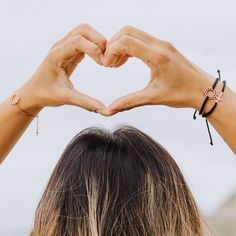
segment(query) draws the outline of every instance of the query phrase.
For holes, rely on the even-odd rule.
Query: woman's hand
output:
[[[173,45],[169,43],[156,38],[140,30],[130,26],[126,26],[108,41],[103,64],[107,67],[118,67],[124,64],[129,57],[135,57],[141,59],[151,70],[151,78],[147,86],[142,90],[120,98],[113,102],[108,108],[107,115],[112,115],[118,112],[130,109],[138,106],[147,105],[165,105],[173,107],[190,107],[198,109],[203,99],[202,91],[208,86],[211,85],[213,78],[201,70],[179,53]]]
[[[102,59],[106,46],[106,39],[98,32],[90,26],[86,24],[81,24],[73,30],[61,40],[52,47],[47,56],[31,79],[24,85],[20,88],[19,92],[21,96],[21,107],[30,114],[38,113],[39,110],[47,106],[73,105],[78,106],[87,110],[95,112],[104,109],[103,103],[80,92],[76,90],[70,80],[70,76],[76,68],[77,64],[81,62],[86,54],[99,64],[102,65]]]
[[[144,105],[165,105],[173,107],[190,107],[199,110],[203,102],[204,98],[203,93],[205,89],[212,86],[214,78],[203,71],[187,59],[171,44],[156,38],[144,32],[133,27],[127,26],[119,32],[108,42],[103,63],[106,67],[118,67],[125,63],[129,57],[133,56],[142,60],[151,70],[151,78],[147,86],[142,90],[123,97],[118,99],[111,104],[106,111],[107,116],[112,115],[118,112]],[[227,87],[226,88],[221,103],[213,113],[208,118],[208,119],[225,141],[236,156],[236,94]],[[206,104],[206,111],[210,110],[216,101],[212,100]],[[219,94],[222,87],[222,82],[219,82],[216,89]]]
[[[73,30],[61,40],[52,47],[45,59],[31,79],[19,89],[14,95],[9,98],[13,99],[15,97],[19,107],[11,105],[8,99],[0,104],[0,130],[1,136],[5,138],[0,139],[0,164],[8,154],[22,135],[32,121],[32,116],[36,116],[40,111],[43,108],[47,106],[58,106],[66,104],[81,107],[90,111],[97,112],[104,110],[105,106],[99,101],[77,91],[73,86],[70,80],[71,75],[75,69],[78,63],[80,63],[86,54],[96,61],[98,64],[102,64],[102,59],[106,46],[106,39],[99,33],[90,26],[86,24],[82,24]]]

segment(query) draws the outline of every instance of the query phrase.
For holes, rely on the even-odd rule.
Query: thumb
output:
[[[74,89],[73,88],[70,92],[69,98],[67,103],[68,105],[72,105],[80,107],[92,112],[98,113],[102,113],[99,111],[103,111],[106,108],[104,104],[100,101],[94,98],[80,92]]]
[[[113,115],[119,112],[132,109],[133,108],[145,105],[149,105],[151,100],[150,99],[149,97],[146,89],[144,89],[139,91],[138,91],[119,98],[110,104],[107,109],[109,113],[109,115]]]

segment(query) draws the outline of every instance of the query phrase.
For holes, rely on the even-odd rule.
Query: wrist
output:
[[[211,88],[214,82],[215,78],[207,74],[199,74],[201,75],[197,75],[196,78],[193,79],[192,88],[190,91],[190,107],[195,109],[199,111],[200,110],[204,100],[205,99],[204,92],[206,88]],[[206,105],[206,109],[215,103],[214,102],[214,101],[211,100],[210,99]],[[218,92],[220,91],[221,87],[222,86],[220,86],[222,82],[220,80],[215,90]]]
[[[44,108],[40,103],[40,99],[36,91],[36,86],[34,86],[34,82],[32,80],[34,79],[31,79],[15,92],[18,93],[20,100],[18,106],[19,104],[20,108],[28,114],[33,116],[37,116],[40,111]]]

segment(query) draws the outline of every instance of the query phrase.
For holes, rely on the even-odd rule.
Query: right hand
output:
[[[198,109],[204,99],[202,93],[206,87],[211,86],[213,78],[201,70],[187,59],[171,44],[156,38],[140,30],[130,26],[126,26],[116,34],[108,41],[103,64],[107,67],[118,67],[122,65],[127,61],[129,57],[135,57],[142,60],[151,70],[151,78],[147,86],[143,89],[120,98],[114,101],[108,108],[107,115],[112,115],[118,112],[127,110],[144,105],[164,105],[174,107],[190,107]]]
[[[81,24],[73,30],[61,40],[59,41],[52,47],[47,56],[31,79],[19,89],[19,92],[23,98],[21,106],[24,110],[31,114],[37,113],[43,108],[47,106],[75,105],[90,111],[98,112],[104,109],[105,107],[103,103],[76,90],[70,80],[70,77],[76,67],[83,59],[85,54],[91,57],[96,62],[101,65],[102,58],[106,47],[106,38],[90,26],[86,24]]]

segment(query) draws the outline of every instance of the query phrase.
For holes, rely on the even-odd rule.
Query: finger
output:
[[[120,58],[120,60],[113,66],[115,67],[119,67],[126,63],[129,58],[130,57],[126,55],[122,55]]]
[[[122,111],[129,110],[136,107],[150,104],[150,100],[147,93],[146,93],[145,89],[130,94],[120,98],[116,100],[109,105],[107,109],[109,111],[110,115],[113,115],[117,113]]]
[[[103,65],[107,67],[112,67],[113,63],[119,59],[120,57],[120,55],[116,55],[111,53],[109,53],[108,54],[107,49],[103,58]]]
[[[105,57],[103,62],[104,66],[109,66],[112,62],[113,61],[115,56],[119,56],[120,55],[125,54],[129,56],[133,56],[138,58],[142,60],[147,64],[149,65],[149,63],[153,61],[155,54],[155,52],[153,48],[147,44],[135,38],[128,36],[122,36],[122,37],[113,43],[108,46],[105,53]]]
[[[124,55],[118,55],[120,56],[116,56],[116,57],[113,61],[110,67],[116,67],[116,66],[119,62],[121,59],[121,57]]]
[[[68,95],[67,103],[68,105],[72,105],[80,107],[92,112],[96,112],[97,113],[105,109],[106,108],[104,104],[98,100],[91,97],[82,93],[77,91],[78,90],[72,89]]]
[[[121,66],[122,65],[128,60],[129,56],[125,54],[117,56],[114,55],[113,59],[111,59],[111,61],[109,65],[106,66],[110,67],[116,67],[116,68]],[[103,60],[104,62],[104,59]]]
[[[125,26],[108,41],[107,44],[108,45],[112,44],[114,42],[124,35],[130,36],[134,38],[138,39],[144,42],[153,46],[155,45],[155,47],[157,43],[160,43],[165,42],[161,40],[156,38],[149,34],[141,30],[131,26]]]
[[[83,37],[97,45],[101,50],[103,52],[105,51],[106,47],[107,40],[106,39],[101,33],[96,30],[91,26],[87,24],[81,24],[75,28],[67,35],[62,39],[63,42],[68,40],[69,39],[74,37],[75,36],[79,35],[83,36]]]
[[[76,68],[79,63],[83,60],[84,56],[84,53],[81,57],[81,55],[76,55],[69,59],[69,60],[64,67],[65,69],[65,71],[69,78],[71,76],[73,72]]]
[[[88,55],[93,59],[99,64],[102,64],[100,57],[101,57],[102,53],[101,49],[95,44],[90,41],[79,35],[78,35],[71,38],[64,42],[60,47],[56,48],[54,54],[54,58],[55,62],[63,66],[74,56],[79,54],[84,53]]]

